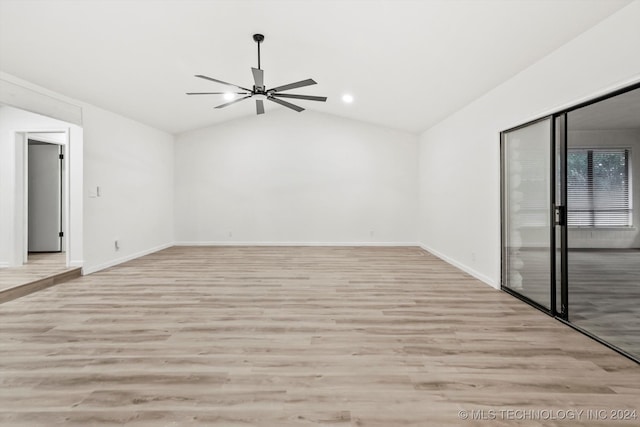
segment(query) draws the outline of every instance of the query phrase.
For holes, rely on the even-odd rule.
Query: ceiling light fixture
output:
[[[235,97],[236,96],[232,93],[228,92],[223,95],[224,99],[229,101],[234,99]]]
[[[352,103],[354,100],[353,96],[349,94],[346,94],[342,96],[342,98],[343,102],[348,103]]]

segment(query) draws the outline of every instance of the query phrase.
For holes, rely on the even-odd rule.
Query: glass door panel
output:
[[[640,240],[638,204],[640,200],[640,115],[628,113],[640,110],[640,88],[567,112],[567,163],[568,241],[569,267],[568,274],[569,322],[622,351],[636,360],[640,360]]]
[[[547,310],[551,310],[551,297],[550,286],[552,258],[555,258],[555,248],[552,254],[551,216],[552,142],[552,118],[548,118],[502,133],[502,147],[503,234],[502,249],[503,261],[502,286],[507,289],[523,296]]]

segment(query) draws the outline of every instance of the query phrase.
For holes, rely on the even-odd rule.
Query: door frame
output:
[[[62,238],[62,248],[65,253],[65,266],[70,267],[70,250],[69,252],[71,234],[70,229],[70,191],[69,156],[70,128],[56,128],[52,129],[28,129],[15,131],[17,145],[16,150],[22,153],[15,166],[21,170],[22,182],[22,191],[19,195],[22,199],[22,203],[16,204],[16,207],[21,206],[21,219],[22,225],[21,230],[15,230],[22,235],[16,238],[17,250],[22,256],[22,264],[26,263],[28,258],[28,214],[29,210],[28,201],[28,141],[32,135],[34,139],[61,146],[62,152],[64,159],[61,169],[63,176],[62,188],[63,196],[61,200],[62,214],[64,230],[64,234]],[[64,134],[63,142],[37,135],[39,134],[52,134],[50,133]]]
[[[567,111],[553,115],[554,127],[558,131],[557,121],[562,117],[562,133],[555,132],[552,144],[553,148],[552,155],[552,183],[554,190],[552,208],[552,214],[551,243],[554,256],[558,254],[557,230],[560,230],[560,254],[561,258],[560,271],[560,300],[561,310],[557,311],[557,291],[558,265],[556,257],[552,277],[552,295],[553,307],[552,312],[553,316],[564,321],[568,321],[569,308],[568,275],[568,229],[567,170],[568,138]],[[557,178],[561,178],[560,193],[560,203],[556,204],[558,197],[557,191],[558,187]],[[560,162],[560,177],[558,177],[558,162]],[[559,143],[562,151],[557,151]],[[556,139],[558,135],[560,139]]]
[[[40,252],[49,253],[54,252],[56,253],[65,252],[64,237],[65,224],[64,223],[65,213],[65,208],[63,199],[66,192],[64,184],[65,168],[63,167],[64,157],[64,134],[61,132],[56,134],[62,136],[62,140],[58,141],[52,138],[46,137],[36,133],[31,133],[26,135],[28,147],[28,155],[26,160],[27,166],[27,181],[25,187],[27,195],[27,237],[33,239],[32,229],[33,221],[31,217],[33,210],[31,204],[34,201],[32,192],[34,189],[30,180],[29,176],[33,177],[32,171],[34,151],[35,147],[47,147],[47,149],[55,151],[54,161],[57,169],[55,173],[58,188],[53,196],[55,197],[56,203],[57,218],[55,235],[57,250],[34,251],[29,240],[27,240],[28,248],[28,253]]]
[[[500,289],[553,317],[558,317],[556,298],[557,293],[556,282],[557,275],[556,268],[557,264],[556,251],[556,225],[555,221],[556,195],[556,118],[563,114],[550,114],[505,130],[500,131],[500,247]],[[506,134],[543,122],[550,120],[549,141],[550,161],[549,165],[550,173],[549,209],[548,213],[550,238],[549,242],[550,270],[549,308],[505,285],[506,280],[504,272],[506,258],[504,250],[505,246],[505,208],[504,204],[505,186],[504,162],[505,138]],[[562,289],[566,289],[566,274],[562,274]],[[563,265],[566,261],[566,252],[564,247],[561,254]]]

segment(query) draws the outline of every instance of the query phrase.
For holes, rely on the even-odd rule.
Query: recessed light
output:
[[[229,101],[234,99],[235,97],[236,96],[232,93],[228,93],[230,92],[224,94],[224,99]]]
[[[349,94],[346,94],[342,96],[342,98],[343,102],[348,103],[352,103],[354,100],[353,96]]]

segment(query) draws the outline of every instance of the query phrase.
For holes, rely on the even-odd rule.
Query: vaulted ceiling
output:
[[[225,102],[220,95],[189,97],[187,91],[227,91],[228,87],[192,77],[199,73],[247,87],[253,84],[251,68],[257,66],[256,45],[251,37],[256,32],[267,36],[261,48],[267,88],[312,77],[319,84],[290,92],[330,97],[325,104],[308,101],[296,102],[305,108],[412,132],[425,130],[625,6],[632,0],[432,0],[414,1],[392,0],[243,0],[224,1],[188,0],[54,0],[48,1],[0,0],[0,70],[44,87],[112,111],[174,134],[245,116],[255,116],[255,103],[245,101],[221,110],[212,108]],[[351,93],[356,101],[349,105],[340,101],[343,93]],[[267,102],[266,113],[285,107]]]

